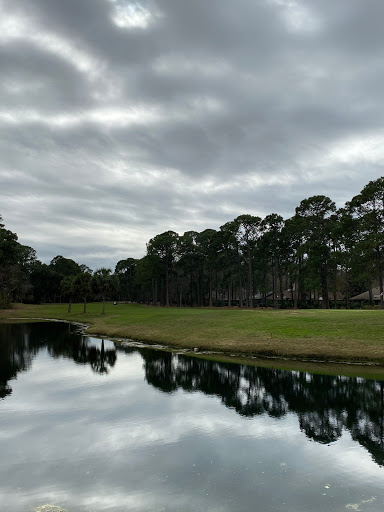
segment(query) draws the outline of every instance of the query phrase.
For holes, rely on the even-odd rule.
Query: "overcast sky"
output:
[[[39,259],[48,263],[58,253],[95,268],[115,265],[120,258],[144,256],[148,239],[169,229],[179,232],[215,228],[245,212],[263,217],[273,211],[289,218],[302,199],[318,194],[328,195],[340,206],[359,192],[367,182],[383,175],[384,149],[384,4],[383,0],[155,0],[0,0],[0,211],[7,228],[18,233],[20,242],[36,248]]]

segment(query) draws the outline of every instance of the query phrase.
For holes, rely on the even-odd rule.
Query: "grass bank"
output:
[[[102,306],[99,302],[87,305],[87,314],[82,314],[82,304],[73,304],[71,314],[67,313],[67,304],[41,305],[16,305],[12,310],[0,310],[0,321],[43,318],[66,320],[91,324],[86,333],[121,338],[130,338],[151,343],[155,342],[185,348],[194,348],[231,353],[288,358],[315,359],[329,361],[370,362],[384,365],[384,311],[348,310],[262,310],[191,308],[157,308],[138,305],[120,304],[116,306],[110,303],[106,304],[106,315],[101,314]]]

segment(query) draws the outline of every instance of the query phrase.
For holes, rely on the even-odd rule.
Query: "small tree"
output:
[[[73,285],[74,287],[74,293],[79,296],[83,298],[84,308],[82,313],[86,313],[86,306],[87,296],[91,294],[92,289],[91,288],[92,276],[88,273],[82,273],[75,276]]]
[[[60,286],[61,292],[64,296],[68,297],[68,313],[72,312],[71,311],[71,308],[72,300],[75,289],[75,280],[74,276],[65,276],[62,280]]]
[[[107,268],[101,268],[96,270],[93,277],[93,285],[95,292],[101,294],[103,303],[102,314],[105,314],[105,300],[107,295],[113,292],[117,291],[119,285],[117,276],[112,274],[112,270]]]

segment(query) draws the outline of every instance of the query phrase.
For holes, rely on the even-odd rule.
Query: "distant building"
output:
[[[351,301],[364,301],[369,302],[372,300],[376,304],[380,303],[380,287],[376,287],[371,289],[371,298],[370,296],[370,292],[369,290],[350,298]]]

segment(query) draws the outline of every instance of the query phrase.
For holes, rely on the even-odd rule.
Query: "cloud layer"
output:
[[[226,0],[182,2],[178,0],[51,0],[0,0],[1,17],[0,24],[0,211],[8,227],[19,234],[20,242],[33,246],[45,262],[59,253],[91,266],[114,265],[120,258],[144,256],[146,242],[153,236],[170,228],[178,232],[216,228],[244,212],[263,216],[274,211],[288,218],[301,200],[315,194],[327,194],[340,205],[359,192],[368,181],[382,176],[384,159],[383,90],[384,61],[382,55],[384,40],[380,24],[384,14],[384,3],[373,0],[368,10],[364,1],[292,0],[240,0],[235,4]]]

